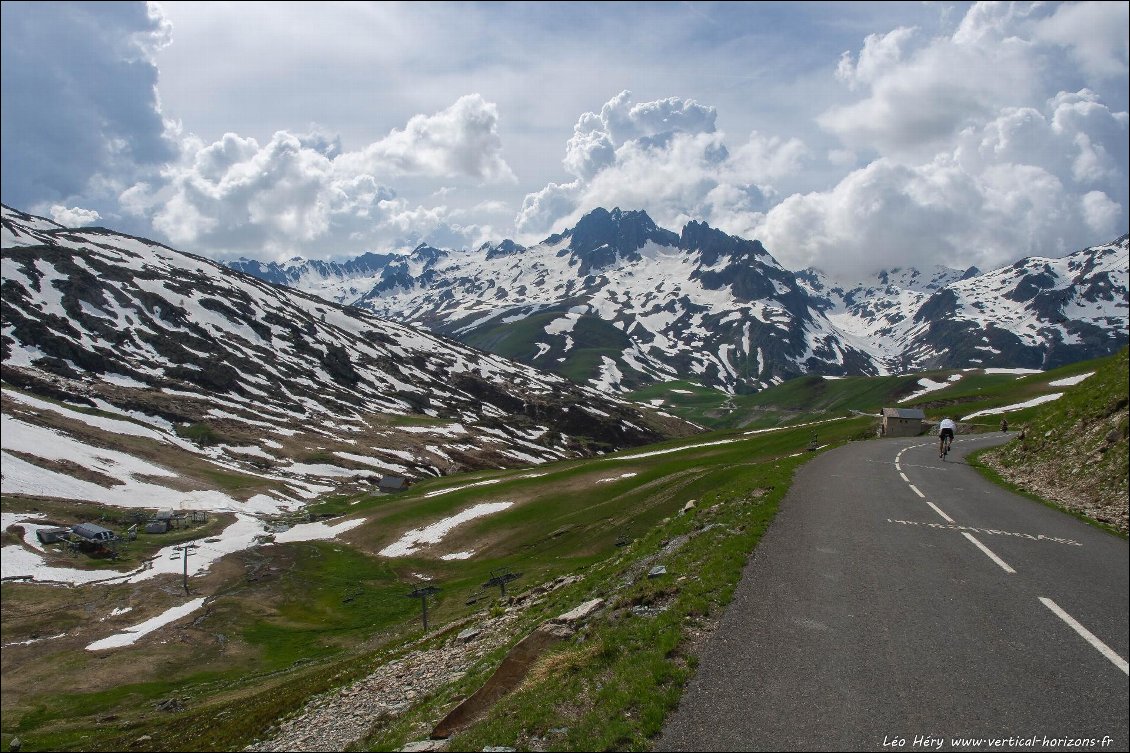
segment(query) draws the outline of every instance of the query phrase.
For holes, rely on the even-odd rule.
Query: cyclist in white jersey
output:
[[[948,444],[952,444],[956,429],[956,425],[952,419],[947,416],[939,423],[939,435],[940,439],[939,454],[940,459],[944,457],[948,448]]]

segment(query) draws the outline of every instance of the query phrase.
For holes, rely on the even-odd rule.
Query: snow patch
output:
[[[131,645],[140,638],[197,610],[204,604],[206,598],[202,597],[167,610],[160,615],[109,637],[89,644],[86,649],[92,651],[96,651],[127,646]]]
[[[460,524],[504,510],[512,506],[512,502],[481,503],[468,509],[423,528],[410,530],[402,536],[400,540],[386,547],[379,552],[379,556],[398,557],[413,555],[418,548],[424,545],[439,543],[451,530]]]
[[[998,414],[1036,406],[1056,400],[1063,396],[1064,393],[1051,393],[1020,403],[977,411],[961,418],[960,420],[965,421],[981,416]]]
[[[1091,376],[1093,376],[1095,372],[1094,371],[1081,374],[1056,380],[1049,382],[1049,386],[1058,387],[1062,387],[1073,386],[1082,382]]]

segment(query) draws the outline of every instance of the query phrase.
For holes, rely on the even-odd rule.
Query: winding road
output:
[[[705,649],[697,671],[656,747],[660,750],[926,750],[945,749],[1128,750],[1128,608],[1128,542],[988,482],[962,459],[969,451],[1007,440],[1006,434],[959,437],[945,463],[938,458],[936,440],[926,437],[857,442],[824,454],[801,468],[774,522],[750,560],[731,603]]]

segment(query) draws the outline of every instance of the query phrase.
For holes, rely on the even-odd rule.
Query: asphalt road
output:
[[[925,750],[943,749],[1128,750],[1128,613],[1130,566],[1126,541],[989,483],[962,460],[967,451],[1005,440],[1001,434],[959,438],[945,463],[938,458],[936,440],[927,437],[857,442],[824,454],[802,468],[773,523],[746,568],[732,602],[703,653],[698,670],[657,746],[659,750]]]

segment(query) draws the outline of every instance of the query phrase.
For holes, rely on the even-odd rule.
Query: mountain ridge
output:
[[[43,437],[42,410],[66,416],[67,429],[85,432],[81,410],[95,410],[121,421],[144,424],[157,443],[186,448],[200,460],[259,478],[272,490],[258,501],[267,508],[289,507],[330,479],[351,478],[362,483],[383,472],[423,479],[462,470],[534,464],[643,444],[694,430],[675,418],[637,407],[564,379],[407,325],[386,321],[361,309],[343,307],[303,291],[274,285],[202,257],[102,228],[69,229],[4,206],[2,331],[0,338],[5,406],[5,493],[35,495],[47,488],[79,488],[47,458],[30,458],[37,472],[9,453],[28,449],[9,444],[7,433]],[[99,489],[81,487],[81,494],[106,497]],[[63,402],[47,408],[29,396]],[[8,472],[20,466],[19,480]]]
[[[759,241],[732,236],[697,220],[686,223],[679,234],[658,227],[644,211],[596,208],[570,228],[528,248],[506,241],[459,253],[422,245],[376,273],[340,280],[324,277],[306,282],[309,291],[428,328],[616,393],[661,381],[686,379],[730,392],[754,392],[800,374],[863,375],[978,366],[1045,368],[1114,352],[1127,337],[1127,236],[1057,259],[1030,258],[996,270],[894,268],[846,285],[813,268],[792,272],[782,267]],[[1009,327],[995,324],[998,314]]]

